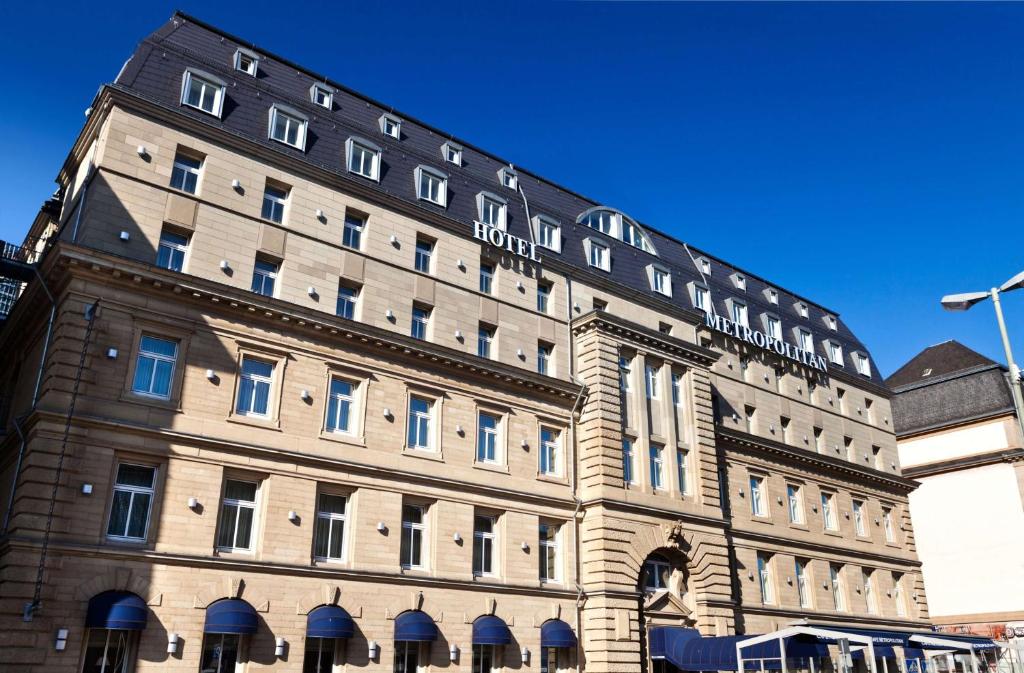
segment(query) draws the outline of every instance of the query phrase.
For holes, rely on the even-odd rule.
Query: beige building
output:
[[[58,177],[59,193],[43,207],[23,246],[5,246],[3,275],[26,282],[0,333],[0,487],[4,502],[1,666],[10,671],[474,671],[643,671],[678,667],[648,636],[654,626],[690,627],[704,637],[768,633],[800,619],[841,628],[927,629],[929,615],[907,500],[916,484],[901,473],[889,396],[865,349],[835,312],[628,217],[180,13],[143,42],[112,83],[102,87]]]

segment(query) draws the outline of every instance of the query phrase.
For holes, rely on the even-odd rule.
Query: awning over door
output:
[[[477,645],[508,645],[511,641],[511,633],[505,622],[499,617],[492,615],[479,616],[473,623],[472,630],[472,644]]]
[[[86,619],[86,627],[122,630],[143,630],[146,626],[148,614],[147,604],[138,596],[132,593],[120,591],[108,591],[95,595],[88,603]]]
[[[541,625],[541,647],[568,648],[574,648],[577,644],[577,638],[571,627],[564,621],[556,619],[552,619],[545,622]]]
[[[255,609],[248,603],[241,599],[232,598],[219,600],[209,605],[206,610],[205,633],[251,635],[257,631],[258,619]]]
[[[308,613],[306,637],[319,638],[351,638],[354,633],[354,623],[348,612],[339,606],[333,605],[321,605]]]
[[[438,630],[432,618],[424,612],[417,610],[412,610],[400,613],[395,620],[394,641],[425,642],[437,640]]]
[[[736,644],[754,637],[750,635],[703,637],[694,629],[678,627],[655,627],[649,633],[649,647],[652,658],[664,658],[683,671],[700,671],[737,670]],[[760,668],[763,660],[765,670],[781,670],[781,655],[778,640],[772,640],[750,646],[744,650],[745,668]],[[829,651],[826,645],[799,638],[787,638],[785,645],[787,660],[805,659],[811,657],[829,657]]]

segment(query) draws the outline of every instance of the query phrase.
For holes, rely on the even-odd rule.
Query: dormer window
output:
[[[656,255],[656,251],[648,236],[636,222],[621,212],[609,208],[597,207],[586,211],[578,217],[577,223],[594,229],[602,233],[619,239],[646,252]]]
[[[462,146],[452,142],[447,142],[442,145],[442,154],[446,162],[451,163],[458,166],[462,166],[462,160],[463,150]]]
[[[707,275],[711,275],[712,271],[711,264],[709,260],[705,258],[700,258],[697,260],[697,264],[702,274]]]
[[[842,346],[838,342],[832,341],[827,342],[829,358],[835,365],[843,366],[844,363]]]
[[[477,195],[478,218],[480,222],[489,226],[504,230],[506,229],[506,201],[499,196],[486,192],[482,192]]]
[[[749,327],[749,322],[748,309],[745,303],[735,300],[731,300],[732,308],[732,317],[734,322],[745,327]]]
[[[809,318],[809,310],[807,304],[802,302],[797,302],[796,307],[797,311],[801,318]]]
[[[234,66],[236,70],[247,74],[254,77],[257,76],[259,58],[257,54],[245,49],[240,48],[236,50],[234,57]]]
[[[833,331],[837,331],[837,320],[835,316],[829,315],[825,315],[825,321],[829,329]]]
[[[306,139],[307,120],[305,116],[293,109],[276,103],[269,110],[269,138],[304,151]]]
[[[310,94],[311,100],[314,104],[330,110],[333,108],[333,101],[334,89],[323,84],[313,84],[310,89]]]
[[[183,74],[181,98],[181,104],[192,107],[217,117],[221,117],[226,86],[224,81],[205,72],[189,68]]]
[[[346,152],[348,171],[374,181],[379,181],[381,148],[363,139],[350,137],[346,141]]]
[[[518,189],[518,179],[516,174],[510,167],[502,167],[498,172],[499,182],[505,187],[514,191]]]
[[[777,340],[782,340],[782,325],[781,321],[777,316],[770,314],[764,314],[765,332],[771,338]]]
[[[766,292],[769,303],[775,305],[779,305],[779,294],[777,290],[773,288],[767,288]]]
[[[854,359],[857,371],[861,375],[869,377],[871,376],[870,361],[867,355],[858,352],[854,354]]]
[[[556,252],[560,252],[561,244],[561,233],[559,223],[551,217],[544,215],[538,215],[533,218],[536,234],[536,238],[538,245]]]
[[[746,283],[746,277],[742,274],[738,273],[734,273],[732,276],[733,283],[736,288],[741,291],[746,291],[747,284]]]
[[[647,273],[651,289],[656,293],[669,297],[672,297],[672,280],[670,271],[666,268],[653,264],[647,266]]]
[[[695,283],[692,286],[692,298],[694,307],[706,313],[711,312],[711,296],[708,287]]]
[[[414,174],[418,198],[435,204],[444,207],[446,206],[448,176],[442,172],[424,165],[420,165],[415,170]]]
[[[609,248],[602,243],[591,238],[585,238],[583,242],[589,265],[594,268],[609,272],[611,261]]]
[[[397,139],[401,139],[401,128],[402,120],[388,113],[383,113],[379,119],[379,125],[382,134]]]
[[[800,349],[807,352],[814,352],[814,345],[812,333],[808,330],[801,328],[798,331],[798,341]]]

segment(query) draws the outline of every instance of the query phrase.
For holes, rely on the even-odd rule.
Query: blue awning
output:
[[[436,625],[430,616],[420,610],[412,610],[401,613],[395,620],[394,641],[419,642],[433,641],[437,639],[438,633]]]
[[[86,619],[86,627],[125,630],[143,630],[146,625],[148,614],[148,609],[145,602],[138,596],[132,593],[119,591],[108,591],[95,595],[88,603]]]
[[[258,619],[255,609],[244,600],[232,598],[219,600],[209,605],[206,610],[205,633],[251,635],[257,631]]]
[[[479,616],[473,623],[472,630],[472,644],[477,645],[508,645],[511,641],[511,634],[509,629],[505,622],[499,617],[492,615]]]
[[[309,612],[307,616],[307,637],[316,638],[351,638],[354,633],[354,623],[348,612],[339,606],[333,605],[322,605]]]
[[[664,658],[683,671],[700,671],[737,670],[736,644],[749,639],[754,635],[742,635],[711,637],[701,637],[696,630],[679,627],[659,627],[652,630],[649,642],[651,657]],[[765,669],[778,670],[782,668],[778,640],[771,640],[744,648],[743,655],[746,668],[760,668],[762,659]],[[826,645],[796,637],[785,640],[787,660],[828,657],[829,651]]]
[[[970,652],[971,648],[978,650],[998,649],[999,645],[989,638],[977,636],[971,636],[948,634],[941,632],[935,632],[926,634],[909,634],[918,637],[911,641],[911,646],[924,650],[934,649],[945,650],[951,649],[946,643],[955,643],[961,646],[954,651],[965,653]],[[928,639],[934,639],[943,643],[921,642]]]
[[[879,645],[873,644],[874,654],[876,658],[882,657],[887,658],[896,658],[896,653],[892,646],[888,645]],[[866,647],[853,651],[852,655],[854,659],[863,659],[868,651]],[[859,643],[851,642],[851,645],[855,646]]]
[[[541,647],[568,648],[574,648],[577,644],[577,639],[571,627],[563,621],[556,619],[552,619],[543,623],[541,627]]]

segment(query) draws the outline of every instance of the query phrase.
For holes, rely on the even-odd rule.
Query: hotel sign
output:
[[[821,371],[827,371],[827,365],[825,357],[796,347],[781,340],[769,336],[762,332],[728,319],[722,316],[705,312],[705,325],[712,329],[747,342],[765,350],[773,351],[782,356]]]
[[[525,239],[512,235],[498,228],[474,220],[474,237],[495,247],[537,263],[541,262],[534,243]]]

